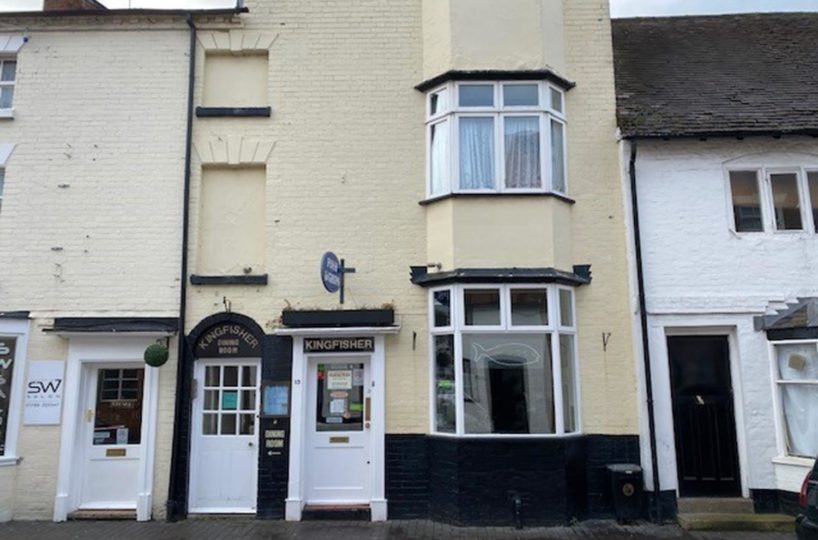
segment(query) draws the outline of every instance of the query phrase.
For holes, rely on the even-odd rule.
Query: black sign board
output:
[[[334,337],[332,338],[305,338],[303,348],[305,353],[325,353],[348,352],[374,352],[374,337]]]
[[[245,358],[261,356],[261,345],[258,339],[245,326],[235,323],[222,323],[212,327],[199,338],[195,345],[195,355],[199,358]]]
[[[6,442],[8,415],[9,406],[10,408],[12,376],[16,344],[16,338],[4,337],[0,337],[0,456],[4,456]]]

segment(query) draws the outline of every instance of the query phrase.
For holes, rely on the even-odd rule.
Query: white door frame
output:
[[[85,432],[81,425],[87,391],[85,373],[89,368],[103,365],[115,367],[123,363],[138,363],[144,365],[144,349],[165,334],[149,336],[100,336],[74,335],[70,336],[65,378],[60,445],[59,463],[53,520],[58,522],[65,521],[69,513],[77,509],[80,503],[81,474],[84,468],[78,465],[83,457],[83,436]],[[140,463],[137,484],[136,521],[147,521],[151,518],[159,381],[159,369],[145,365],[143,396],[142,430],[143,434],[139,458]]]
[[[258,446],[260,423],[261,403],[262,359],[257,357],[241,358],[217,358],[196,358],[193,372],[196,383],[196,393],[192,409],[190,462],[189,467],[190,476],[188,484],[188,512],[195,514],[241,514],[248,515],[257,513],[258,481]],[[203,400],[198,398],[204,387],[204,367],[211,365],[246,365],[252,362],[256,365],[256,410],[254,435],[256,439],[255,473],[253,477],[253,490],[256,504],[252,509],[220,508],[198,508],[192,507],[193,495],[198,487],[198,476],[192,473],[198,470],[199,449],[196,443],[202,428]],[[202,374],[201,379],[197,375],[200,370]]]
[[[293,351],[291,413],[289,452],[289,471],[288,494],[285,503],[285,519],[289,521],[300,521],[305,503],[304,491],[305,465],[305,423],[307,419],[307,380],[308,357],[324,356],[331,357],[332,353],[306,355],[303,350],[304,337],[337,337],[374,336],[374,351],[370,353],[355,353],[356,357],[370,355],[370,363],[372,391],[371,444],[372,482],[370,507],[372,521],[385,521],[387,517],[387,502],[385,495],[385,343],[384,334],[398,332],[398,327],[386,328],[338,328],[299,330],[281,330],[275,333],[293,336]]]

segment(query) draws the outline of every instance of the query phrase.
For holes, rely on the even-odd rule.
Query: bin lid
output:
[[[642,468],[637,464],[607,464],[607,469],[611,472],[621,473],[626,474],[637,474],[642,472]]]

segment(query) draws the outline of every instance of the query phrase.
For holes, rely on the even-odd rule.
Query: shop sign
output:
[[[199,358],[261,357],[261,349],[259,340],[244,325],[233,323],[222,323],[211,328],[199,338],[195,346],[195,355]]]
[[[340,262],[337,256],[332,252],[326,252],[322,257],[320,266],[321,278],[323,286],[328,292],[333,293],[338,292],[341,286],[342,275]]]
[[[374,352],[374,337],[346,337],[344,338],[305,338],[303,347],[304,353],[327,353],[350,352]]]
[[[16,338],[5,337],[0,339],[0,456],[5,455],[5,449],[6,433],[11,396],[11,387],[16,344]]]
[[[61,361],[30,361],[28,367],[28,378],[26,386],[26,392],[24,414],[24,425],[55,425],[61,422],[61,410],[64,382],[64,373],[65,363]]]

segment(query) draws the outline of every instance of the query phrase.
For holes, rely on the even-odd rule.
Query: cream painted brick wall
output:
[[[583,430],[590,433],[638,434],[637,383],[634,368],[631,318],[629,314],[629,292],[623,198],[620,185],[618,148],[616,139],[614,82],[608,1],[604,0],[572,0],[564,2],[566,76],[578,85],[566,94],[569,194],[577,200],[572,210],[573,257],[576,264],[592,264],[593,284],[578,289],[577,304],[579,320],[579,349],[581,369]],[[607,351],[603,350],[603,334],[610,334]]]
[[[387,432],[425,432],[428,428],[428,353],[426,333],[426,291],[409,283],[409,265],[426,263],[424,210],[416,203],[424,197],[424,99],[413,87],[421,80],[421,5],[417,0],[370,0],[351,2],[328,2],[317,0],[287,0],[274,2],[247,1],[251,14],[242,17],[247,31],[273,34],[276,40],[270,50],[269,94],[272,117],[268,119],[199,119],[194,134],[197,142],[235,134],[276,144],[267,165],[266,265],[270,284],[264,287],[192,287],[189,297],[189,328],[211,313],[223,311],[223,296],[232,302],[232,310],[252,317],[270,332],[283,308],[338,308],[338,297],[325,292],[318,277],[321,254],[331,249],[358,270],[347,279],[347,308],[395,305],[401,335],[387,337]],[[194,167],[191,245],[197,245],[200,167]],[[203,89],[199,86],[195,95],[200,104]]]
[[[49,317],[102,315],[173,316],[178,313],[179,277],[188,51],[188,31],[183,21],[116,20],[109,23],[79,19],[23,21],[29,41],[19,52],[13,119],[0,121],[0,142],[18,145],[7,164],[3,206],[0,215],[0,309],[33,311],[27,360],[67,360],[68,339],[42,333],[54,321]],[[61,431],[59,426],[21,426],[18,442],[20,465],[0,468],[0,519],[52,519]],[[154,518],[165,516],[175,389],[175,354],[161,370],[155,465]],[[6,26],[0,33],[20,33]]]

